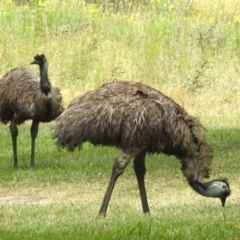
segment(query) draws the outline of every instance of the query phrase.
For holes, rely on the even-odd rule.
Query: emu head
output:
[[[29,64],[36,64],[40,66],[43,66],[47,61],[47,60],[44,54],[38,55],[38,54],[34,57],[34,61],[33,61]]]
[[[189,178],[188,181],[191,187],[197,192],[202,195],[206,197],[220,198],[223,207],[224,207],[226,200],[226,199],[230,194],[231,192],[228,181],[226,179],[216,180],[211,181],[206,183],[201,183],[198,181]]]
[[[37,54],[34,58],[34,61],[29,64],[34,64],[39,65],[40,71],[40,88],[42,92],[46,95],[48,95],[51,90],[51,85],[48,78],[48,65],[47,60],[44,54],[40,55]]]

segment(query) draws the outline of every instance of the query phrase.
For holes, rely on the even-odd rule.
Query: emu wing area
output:
[[[62,114],[57,119],[57,123],[55,131],[55,135],[58,139],[58,144],[71,150],[80,145],[86,140],[94,144],[98,144],[110,146],[116,146],[123,149],[131,147],[142,147],[146,148],[148,152],[159,152],[170,153],[183,150],[187,147],[191,137],[190,131],[184,119],[186,112],[177,104],[172,100],[160,92],[143,84],[133,82],[121,81],[106,84],[99,88],[76,98]]]
[[[6,124],[10,121],[14,120],[18,124],[22,123],[28,119],[34,119],[38,120],[42,122],[47,122],[51,121],[61,114],[64,108],[61,105],[62,97],[58,88],[53,87],[49,95],[47,96],[41,92],[40,87],[40,78],[39,74],[29,69],[23,68],[15,68],[7,73],[1,78],[0,85],[0,121]]]

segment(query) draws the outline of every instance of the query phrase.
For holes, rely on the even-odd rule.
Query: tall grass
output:
[[[240,22],[240,5],[234,0],[202,1],[183,1],[153,0],[147,5],[129,3],[115,12],[113,4],[109,4],[104,7],[100,4],[86,4],[82,1],[63,1],[53,0],[39,1],[29,0],[26,4],[20,5],[10,0],[2,1],[0,5],[0,23],[1,27],[0,52],[0,73],[3,74],[10,69],[21,65],[28,67],[33,55],[37,53],[45,53],[49,60],[51,81],[62,89],[65,104],[69,103],[75,96],[98,87],[103,83],[118,79],[126,79],[138,81],[148,84],[166,93],[195,114],[202,115],[216,115],[227,116],[231,113],[236,115],[239,110],[238,100],[239,92]]]
[[[218,0],[214,1],[200,0],[191,1],[185,0],[151,0],[148,4],[128,3],[124,6],[120,3],[117,11],[113,4],[104,5],[99,2],[91,4],[76,0],[35,0],[23,1],[0,0],[0,75],[18,66],[33,67],[29,65],[34,55],[44,53],[49,61],[49,75],[53,84],[60,87],[66,105],[76,96],[98,87],[103,83],[118,79],[126,79],[143,82],[164,92],[186,108],[188,112],[198,116],[208,129],[208,140],[214,151],[214,160],[212,166],[212,177],[228,177],[233,191],[224,208],[220,207],[219,199],[208,199],[198,195],[189,188],[180,171],[179,163],[173,158],[152,155],[147,158],[147,171],[146,182],[150,206],[152,212],[151,216],[143,216],[136,182],[132,168],[128,167],[117,183],[110,203],[108,215],[105,220],[95,220],[107,183],[113,162],[120,152],[116,149],[95,147],[85,143],[80,152],[69,153],[64,150],[58,151],[51,137],[50,125],[41,124],[36,149],[36,169],[29,169],[30,150],[29,123],[19,129],[19,170],[13,170],[11,142],[9,131],[6,126],[0,125],[0,210],[0,239],[185,239],[238,239],[240,235],[239,214],[239,117],[240,69],[239,65],[240,53],[240,6],[237,0]]]

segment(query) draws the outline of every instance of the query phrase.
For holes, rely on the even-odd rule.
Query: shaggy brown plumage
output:
[[[146,153],[164,153],[168,155],[174,155],[181,160],[183,174],[189,179],[196,181],[200,181],[204,178],[209,176],[209,166],[212,160],[212,152],[205,140],[203,127],[197,119],[189,114],[173,100],[162,93],[144,84],[128,81],[119,81],[106,84],[97,89],[76,98],[68,107],[57,119],[54,136],[57,137],[57,142],[59,146],[72,150],[80,146],[83,142],[88,141],[96,145],[115,146],[122,149],[122,153],[116,161],[114,165],[109,185],[107,190],[99,213],[105,215],[110,197],[116,181],[131,159],[134,158],[134,166],[139,186],[144,213],[149,211],[144,183],[145,165],[144,161]]]
[[[55,87],[52,87],[48,79],[47,65],[47,61],[44,55],[37,55],[32,63],[40,66],[40,74],[26,68],[16,68],[10,71],[3,76],[0,81],[0,121],[5,124],[11,121],[10,128],[13,140],[14,166],[18,167],[17,158],[17,151],[16,140],[18,132],[17,125],[24,123],[27,120],[33,120],[33,124],[31,128],[32,141],[32,147],[31,166],[34,166],[34,143],[37,136],[38,126],[39,122],[49,122],[53,120],[62,113],[63,109],[62,102],[62,98],[59,89]]]

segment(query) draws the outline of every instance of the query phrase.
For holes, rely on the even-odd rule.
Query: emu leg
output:
[[[113,166],[111,175],[109,183],[103,199],[98,216],[106,216],[107,209],[115,184],[118,178],[123,172],[127,166],[131,159],[139,153],[139,150],[135,150],[137,149],[131,151],[125,152],[122,153],[115,162]]]
[[[10,127],[10,131],[12,139],[13,156],[14,160],[14,168],[17,168],[18,167],[17,152],[17,141],[18,131],[17,124],[13,121],[11,121],[10,125],[9,129]]]
[[[137,179],[138,185],[139,188],[142,205],[143,211],[144,213],[148,213],[150,212],[148,204],[147,196],[145,187],[145,183],[144,178],[146,171],[145,165],[145,161],[146,151],[143,151],[135,157],[134,162],[134,168]]]
[[[33,119],[32,125],[30,130],[31,132],[31,167],[34,167],[34,163],[35,147],[35,141],[38,134],[38,129],[39,123],[38,121],[34,121]]]

